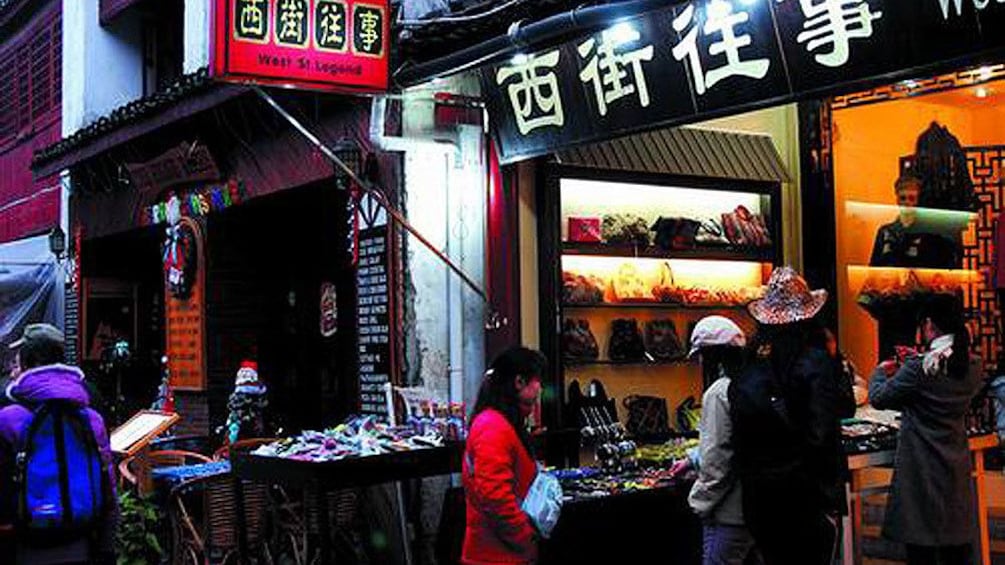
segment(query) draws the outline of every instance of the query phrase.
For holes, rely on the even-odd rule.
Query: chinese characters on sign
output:
[[[387,89],[389,76],[388,65],[390,42],[389,0],[213,0],[217,7],[214,17],[214,49],[213,72],[215,77],[236,82],[273,83],[311,88],[339,87],[380,91]]]
[[[530,56],[521,61],[515,61],[512,66],[500,68],[496,76],[496,84],[500,86],[506,85],[511,106],[521,133],[526,134],[538,128],[550,126],[560,127],[564,125],[565,119],[558,83],[554,70],[560,59],[560,52],[556,50],[539,56]]]
[[[818,63],[831,67],[843,66],[850,58],[850,39],[871,37],[873,33],[873,21],[882,17],[882,12],[872,12],[868,3],[864,0],[799,0],[805,18],[804,29],[796,38],[799,43],[807,43],[806,47],[810,52],[817,51],[822,47],[831,46],[828,52],[815,54],[815,59]]]
[[[943,60],[1005,47],[1005,0],[966,2],[954,0],[919,0],[915,3],[896,3],[892,0],[694,0],[670,5],[614,24],[609,29],[534,53],[526,53],[482,70],[482,79],[503,162],[539,155],[566,146],[605,139],[660,125],[674,125],[711,112],[797,99],[804,94],[937,65]],[[954,3],[968,18],[946,22],[947,5]],[[930,41],[917,42],[920,29]]]
[[[306,47],[308,40],[308,26],[309,22],[307,0],[278,0],[276,20],[276,42],[282,45],[300,47]]]

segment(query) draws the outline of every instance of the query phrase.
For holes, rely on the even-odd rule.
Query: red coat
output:
[[[537,474],[537,466],[508,420],[500,412],[489,409],[476,416],[469,431],[463,467],[463,482],[466,500],[466,528],[462,558],[464,564],[503,563],[531,563],[537,558],[536,534],[529,517],[519,508]]]

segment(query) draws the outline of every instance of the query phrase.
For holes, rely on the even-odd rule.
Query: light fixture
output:
[[[66,249],[67,244],[65,234],[57,224],[50,232],[48,236],[49,250],[50,248],[51,253],[57,257],[57,259],[63,259]]]
[[[915,89],[919,86],[918,82],[912,79],[908,79],[910,80],[906,80],[901,83],[906,89],[911,90]]]
[[[978,76],[979,80],[984,81],[989,81],[992,77],[992,70],[990,66],[985,65],[979,68],[978,72]]]
[[[605,31],[604,34],[605,38],[610,41],[616,46],[636,41],[641,37],[640,33],[628,22],[620,22]]]
[[[983,87],[978,87],[975,91],[975,96],[980,99],[984,99],[989,96],[989,92],[987,88]]]
[[[523,53],[516,53],[511,60],[511,64],[515,66],[522,65],[526,64],[530,58],[527,54]]]

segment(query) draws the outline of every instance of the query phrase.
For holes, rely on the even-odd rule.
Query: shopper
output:
[[[839,413],[842,418],[850,418],[854,416],[858,406],[865,405],[868,401],[868,390],[866,381],[861,377],[855,365],[838,347],[836,336],[829,328],[825,328],[826,349],[829,356],[834,363],[834,373],[838,378],[838,391],[841,399]]]
[[[970,401],[981,385],[981,360],[969,353],[970,339],[959,300],[951,295],[934,295],[922,306],[919,318],[919,332],[928,349],[926,353],[909,357],[898,368],[894,361],[885,361],[873,373],[870,384],[870,398],[874,407],[902,411],[893,479],[883,529],[885,537],[907,544],[909,564],[970,564],[975,517],[971,487],[971,465],[965,426],[965,417]]]
[[[745,333],[731,320],[722,316],[709,316],[699,321],[691,332],[689,357],[700,357],[705,385],[700,424],[700,445],[681,465],[674,466],[674,475],[694,467],[697,471],[697,478],[690,492],[688,502],[703,523],[703,565],[738,565],[760,563],[753,537],[744,525],[741,488],[734,469],[732,431],[729,411],[728,390],[731,379],[739,373],[744,363]]]
[[[467,504],[466,525],[462,562],[469,564],[498,563],[533,563],[537,555],[537,535],[530,519],[520,507],[538,472],[525,423],[538,401],[541,389],[541,378],[546,369],[546,360],[540,352],[517,346],[508,350],[495,359],[486,373],[479,391],[467,440],[463,466],[463,482]]]
[[[63,334],[49,324],[33,324],[26,327],[22,337],[10,346],[16,349],[21,372],[7,388],[7,394],[15,403],[0,409],[0,539],[6,535],[9,542],[2,555],[20,564],[114,563],[114,538],[117,515],[114,468],[107,434],[102,417],[90,407],[83,374],[78,368],[61,364],[65,356]]]
[[[789,266],[774,270],[764,298],[751,303],[748,310],[758,323],[758,332],[750,348],[751,358],[741,376],[730,384],[729,393],[737,473],[742,485],[744,519],[768,565],[811,565],[832,563],[837,541],[837,518],[844,504],[841,457],[838,382],[826,352],[822,327],[815,319],[827,299],[826,290],[810,291],[805,281]]]

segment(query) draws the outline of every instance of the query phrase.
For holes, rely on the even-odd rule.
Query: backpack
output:
[[[16,505],[16,524],[18,535],[30,543],[44,540],[47,545],[77,538],[89,532],[103,515],[109,496],[102,457],[85,408],[58,401],[40,404],[35,410],[18,446],[15,469]]]

